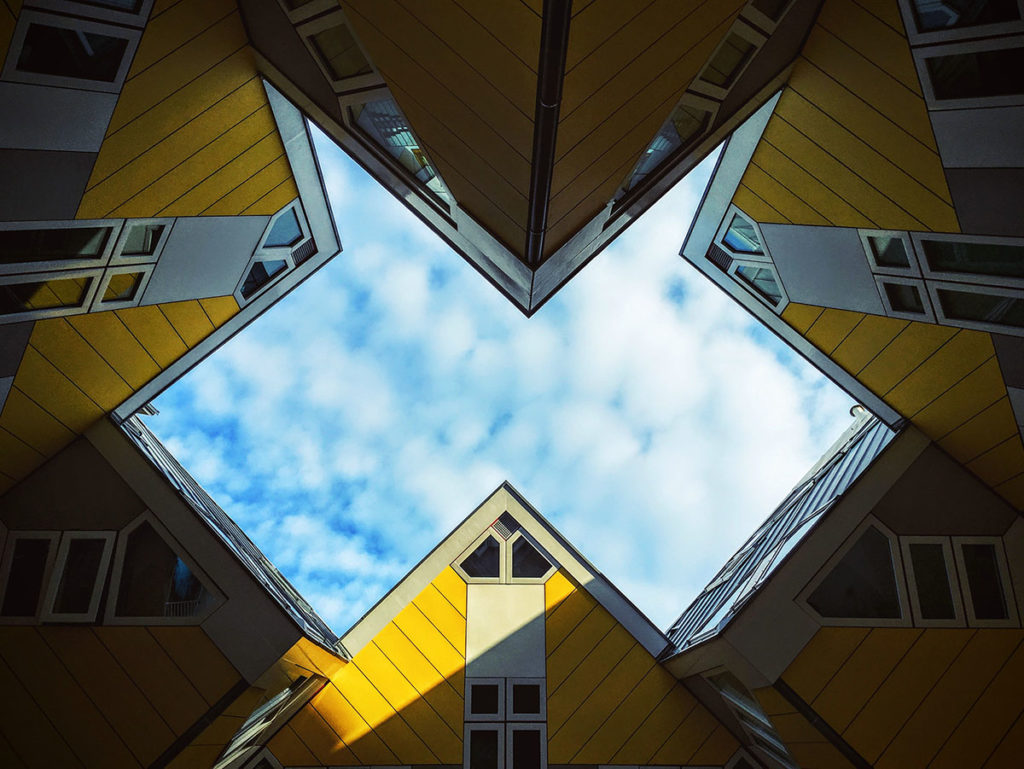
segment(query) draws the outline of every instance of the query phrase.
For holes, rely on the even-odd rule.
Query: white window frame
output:
[[[1011,106],[1024,104],[1024,94],[1015,94],[996,96],[969,97],[954,99],[936,99],[926,60],[937,56],[974,53],[1024,47],[1024,36],[1014,36],[979,40],[973,40],[916,48],[911,49],[928,108],[932,110],[957,109],[986,106]]]
[[[912,0],[898,0],[909,42],[914,46],[928,44],[950,42],[963,39],[985,37],[1024,31],[1024,0],[1016,0],[1022,19],[1018,21],[1001,22],[958,28],[927,31],[919,31],[916,18],[913,11]]]
[[[88,312],[95,312],[113,310],[138,306],[147,287],[156,264],[135,264],[107,268],[99,278],[99,286],[96,291]],[[122,274],[130,274],[132,273],[141,273],[140,282],[133,296],[129,299],[104,301],[103,297],[112,277]]]
[[[936,323],[936,314],[933,308],[934,299],[930,296],[928,286],[922,279],[895,275],[874,275],[877,290],[885,312],[887,316],[901,319],[931,323]],[[891,284],[912,286],[916,288],[920,297],[923,309],[922,313],[898,310],[893,307],[884,286],[886,283]]]
[[[115,245],[121,237],[124,220],[116,219],[100,219],[94,220],[50,221],[24,221],[0,223],[0,231],[23,230],[53,230],[99,228],[105,227],[111,230],[101,253],[95,257],[81,257],[68,259],[0,264],[0,276],[27,273],[54,272],[78,269],[93,269],[107,267],[115,250]]]
[[[73,0],[32,0],[32,5],[39,8],[66,13],[70,10],[79,16],[84,16],[125,25],[144,27],[152,8],[154,0],[141,0],[137,11],[124,11],[112,8],[107,8],[85,2],[77,2]]]
[[[908,232],[900,231],[869,229],[860,229],[858,232],[865,255],[872,273],[879,275],[911,277],[921,277],[921,270],[912,239]],[[897,238],[901,240],[908,258],[909,267],[905,268],[896,267],[889,265],[882,265],[877,262],[869,240],[872,237],[884,237]]]
[[[726,273],[732,281],[775,314],[781,314],[789,304],[789,298],[766,243],[763,233],[758,223],[734,204],[730,204],[713,240],[714,244],[731,257],[732,262]],[[725,241],[725,237],[735,216],[739,216],[750,224],[757,234],[761,244],[762,254],[757,254],[734,251]],[[771,303],[744,280],[737,275],[737,271],[740,266],[770,269],[782,298],[776,306]]]
[[[451,566],[467,583],[476,584],[502,584],[507,573],[505,539],[492,527],[488,527],[481,535],[452,562]],[[462,562],[468,557],[489,537],[495,539],[499,545],[499,575],[495,577],[472,577],[462,567]]]
[[[1000,286],[984,285],[946,281],[931,280],[926,283],[930,301],[934,308],[935,322],[943,325],[985,331],[1007,335],[1018,336],[1024,336],[1024,328],[989,322],[951,318],[946,315],[938,295],[940,289],[1016,299],[1024,299],[1024,292],[1020,289],[1013,289]]]
[[[547,769],[547,723],[535,722],[531,723],[521,722],[508,722],[505,728],[505,766],[510,767],[514,766],[512,751],[514,743],[512,734],[517,731],[540,732],[540,769]]]
[[[86,531],[65,531],[61,536],[56,559],[48,585],[44,593],[42,616],[43,621],[72,622],[81,622],[90,623],[95,621],[106,580],[116,535],[115,531]],[[54,605],[66,562],[71,543],[80,540],[100,540],[104,543],[96,578],[91,595],[87,611],[83,613],[58,613],[54,611]]]
[[[26,320],[33,320],[87,313],[94,302],[103,273],[101,269],[94,268],[90,269],[74,269],[55,272],[21,273],[0,276],[0,286],[28,282],[89,277],[91,281],[81,302],[77,305],[38,309],[32,309],[0,316],[0,325]]]
[[[13,530],[8,532],[4,546],[2,562],[0,566],[0,606],[6,594],[13,558],[13,552],[17,542],[22,539],[42,539],[49,540],[50,545],[45,566],[42,577],[36,613],[32,616],[20,617],[12,617],[0,616],[0,625],[31,625],[38,624],[43,609],[57,556],[58,542],[60,535],[60,531],[40,530],[29,530],[23,531]]]
[[[11,82],[72,88],[78,90],[120,93],[137,49],[143,29],[113,25],[91,20],[33,10],[23,10],[20,14],[0,79]],[[32,24],[65,28],[78,32],[98,34],[125,39],[127,44],[114,80],[110,82],[22,71],[17,66],[28,30]],[[66,11],[66,3],[58,3],[63,6]]]
[[[862,627],[911,627],[913,624],[899,539],[892,531],[872,515],[868,515],[847,537],[836,551],[828,558],[808,584],[801,590],[797,597],[797,604],[813,619],[821,626]],[[873,526],[888,539],[901,618],[845,618],[823,617],[808,603],[808,598],[832,571],[847,553],[858,541],[867,528]]]
[[[146,510],[118,532],[114,555],[114,563],[103,620],[106,625],[199,625],[225,602],[225,595],[204,570],[199,567],[189,553],[150,510]],[[205,610],[199,614],[188,617],[124,617],[116,615],[116,610],[129,535],[144,523],[149,523],[168,546],[189,568],[193,575],[199,579],[212,598]]]
[[[464,769],[470,769],[470,755],[471,733],[475,731],[497,731],[497,769],[505,769],[505,760],[506,756],[505,739],[506,728],[504,723],[488,722],[465,722],[463,764]],[[542,741],[542,753],[545,747]]]
[[[958,572],[962,577],[960,581],[964,609],[968,627],[996,628],[1019,627],[1019,618],[1013,583],[1009,571],[1002,538],[998,536],[953,536],[952,546]],[[962,544],[976,544],[993,545],[1003,590],[1003,595],[1007,610],[1007,619],[980,619],[976,617],[968,579],[961,548]]]
[[[547,699],[545,678],[508,678],[506,685],[506,701],[505,705],[506,721],[511,722],[546,722],[547,718],[546,704]],[[531,714],[517,714],[513,708],[514,685],[534,685],[539,686],[539,693],[540,712]]]
[[[506,705],[507,695],[506,679],[501,677],[466,677],[465,682],[465,708],[464,721],[468,723],[496,723],[506,721]],[[472,689],[473,685],[498,685],[498,714],[477,714],[471,712],[472,702]]]
[[[756,29],[738,18],[716,46],[697,76],[691,83],[689,87],[693,92],[720,100],[724,100],[735,85],[742,77],[753,61],[768,38]],[[754,45],[754,50],[744,63],[733,73],[731,82],[726,87],[722,87],[705,80],[705,74],[710,68],[712,62],[733,35],[737,36]]]
[[[272,216],[260,238],[259,244],[243,270],[233,294],[240,308],[256,300],[269,289],[295,270],[299,265],[295,262],[294,253],[312,240],[312,232],[299,198],[295,198]],[[290,212],[294,212],[303,236],[293,246],[266,246],[265,242],[277,221]],[[257,262],[284,260],[286,267],[247,298],[243,296],[242,289],[246,279]],[[302,262],[306,263],[315,253]]]
[[[377,70],[366,50],[356,35],[352,26],[339,6],[335,1],[333,7],[334,12],[302,23],[296,23],[296,30],[314,62],[337,94],[343,94],[355,92],[360,94],[361,99],[365,100],[365,92],[370,89],[386,88],[385,82]],[[346,27],[371,69],[370,73],[336,80],[328,69],[312,39],[313,35],[340,26]]]
[[[543,584],[549,579],[557,568],[556,562],[546,550],[531,536],[521,527],[502,543],[503,549],[507,554],[504,560],[503,574],[505,578],[503,583],[512,584]],[[549,569],[540,577],[513,577],[513,560],[512,551],[513,543],[519,539],[524,539],[536,549],[549,563]],[[499,541],[503,540],[499,535]]]
[[[917,535],[899,537],[904,566],[908,587],[908,593],[915,627],[963,627],[965,623],[964,609],[961,597],[961,591],[950,538],[945,536],[930,536]],[[924,619],[921,614],[916,577],[909,548],[914,544],[941,544],[954,611],[954,619]]]
[[[942,233],[914,232],[910,236],[919,255],[920,269],[925,280],[976,284],[980,286],[989,286],[1024,289],[1024,278],[1015,278],[1011,277],[949,271],[937,271],[930,267],[924,247],[924,241],[944,241],[967,244],[988,244],[1020,247],[1024,253],[1024,239],[981,235],[962,235]]]
[[[141,218],[124,220],[123,226],[112,253],[110,265],[128,265],[157,263],[168,240],[177,218]],[[151,255],[125,255],[123,251],[131,228],[135,226],[147,226],[150,225],[162,225],[164,228]]]

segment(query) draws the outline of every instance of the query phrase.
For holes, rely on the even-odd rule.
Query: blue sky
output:
[[[506,478],[663,629],[671,622],[848,423],[851,400],[770,334],[677,255],[714,161],[704,162],[529,320],[330,142],[318,136],[318,149],[345,252],[157,399],[149,426],[338,632],[345,630]]]

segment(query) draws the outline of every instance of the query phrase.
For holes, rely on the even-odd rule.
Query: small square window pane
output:
[[[127,256],[149,256],[154,254],[160,238],[166,225],[144,224],[129,225],[129,228],[120,254]]]
[[[708,82],[722,88],[728,88],[740,70],[756,49],[756,45],[733,33],[715,55],[702,77]]]
[[[539,714],[541,711],[540,684],[512,684],[512,709],[514,714],[521,715],[528,715]]]
[[[899,312],[921,314],[925,313],[923,302],[918,288],[913,285],[887,282],[883,284],[890,305],[893,311]]]
[[[497,715],[499,712],[499,705],[500,693],[498,684],[492,683],[490,684],[471,684],[470,711],[472,715]]]
[[[31,617],[36,615],[52,540],[37,538],[19,538],[14,544],[12,559],[2,606],[0,606],[0,616],[13,617]]]
[[[372,73],[372,69],[347,26],[342,24],[312,35],[310,39],[322,62],[334,81]]]
[[[138,272],[113,274],[110,278],[102,298],[101,302],[121,301],[133,300],[137,293],[143,277],[143,273]]]
[[[497,729],[477,729],[469,730],[469,769],[498,769],[499,764],[498,737]]]
[[[991,544],[962,544],[961,548],[965,570],[975,618],[981,620],[999,620],[1009,618],[995,546]]]
[[[867,236],[876,264],[883,267],[909,268],[910,264],[903,239],[895,236]]]
[[[116,78],[128,44],[127,39],[74,29],[35,23],[29,25],[17,63],[18,71],[61,77],[108,82],[113,82]]]
[[[512,733],[512,765],[507,769],[541,769],[541,734],[539,729],[514,729]]]
[[[83,614],[88,612],[99,569],[106,543],[104,539],[88,538],[79,538],[71,541],[68,548],[63,570],[53,606],[53,613],[58,614]]]

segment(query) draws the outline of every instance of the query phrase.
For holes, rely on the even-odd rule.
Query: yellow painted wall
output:
[[[739,746],[734,737],[591,596],[560,571],[545,584],[548,706],[548,763],[709,765],[724,763]]]
[[[758,221],[906,230],[959,231],[908,42],[893,3],[859,3],[854,0],[827,0],[796,64],[733,201]]]
[[[154,8],[115,109],[78,212],[78,218],[273,214],[298,193],[257,71],[235,0],[183,0],[172,5]]]
[[[464,698],[466,583],[448,566],[348,664],[329,674],[329,683],[268,743],[277,758],[286,766],[351,765],[462,764]]]
[[[852,764],[802,715],[771,686],[753,691],[765,713],[771,720],[778,734],[782,738],[794,759],[802,769],[852,769]]]
[[[1024,732],[1024,692],[1019,685],[1024,675],[1024,631],[1008,629],[821,628],[781,678],[869,762],[882,769],[987,767],[1018,767]]]
[[[113,409],[238,312],[237,300],[229,296],[110,311],[37,321],[0,418],[0,491],[6,490],[86,430],[94,422]]]
[[[0,758],[15,755],[14,761],[4,760],[3,766],[56,767],[147,767],[241,679],[238,673],[199,627],[92,627],[74,626],[0,627],[0,709]]]

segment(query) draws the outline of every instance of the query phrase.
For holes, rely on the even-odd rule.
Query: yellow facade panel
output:
[[[189,349],[177,335],[170,323],[158,307],[148,306],[119,310],[115,311],[118,317],[145,348],[149,354],[161,368],[166,368]]]
[[[996,748],[984,763],[984,769],[1019,769],[1020,756],[1024,754],[1024,715],[1021,715],[1005,735]]]
[[[36,321],[29,344],[73,382],[94,402],[106,411],[111,411],[131,395],[132,390],[110,365],[100,356],[63,317]]]
[[[732,202],[743,211],[752,217],[758,222],[767,223],[790,223],[790,220],[741,182],[738,186]]]
[[[717,765],[726,763],[739,747],[739,742],[723,725],[719,724],[716,727],[700,746],[690,759],[690,763],[697,765]]]
[[[940,441],[938,445],[962,462],[969,462],[1012,436],[1019,435],[1019,430],[1009,398],[1005,396],[986,408]]]
[[[756,698],[765,714],[773,718],[777,715],[782,715],[796,713],[795,709],[789,701],[776,689],[772,686],[767,686],[752,690],[752,693]]]
[[[655,754],[652,760],[653,764],[675,764],[684,765],[692,763],[695,754],[719,725],[718,721],[703,705],[697,704],[665,741]]]
[[[969,330],[960,330],[932,355],[884,395],[886,401],[903,414],[913,416],[963,378],[994,356],[994,350],[989,333]]]
[[[401,763],[381,736],[367,724],[350,700],[341,694],[334,685],[328,685],[313,702],[318,715],[337,732],[331,747],[331,751],[337,752],[345,746],[357,763],[366,765],[386,763],[387,766]],[[340,763],[339,758],[330,758],[330,754],[323,756],[323,749],[317,749],[297,726],[297,731],[317,754],[330,759],[322,762],[329,764]]]
[[[279,762],[284,766],[309,766],[317,763],[318,759],[298,736],[292,725],[288,723],[275,734],[268,743],[268,747]],[[307,719],[309,714],[303,714]]]
[[[1019,510],[1024,508],[1024,468],[1022,472],[999,484],[995,490],[1005,499]]]
[[[545,600],[546,616],[549,618],[554,610],[577,589],[575,584],[564,570],[560,569],[545,582]]]
[[[205,745],[188,745],[172,762],[167,765],[167,769],[191,769],[202,766],[212,766],[220,752],[220,747]]]
[[[460,6],[494,37],[494,41],[507,46],[526,66],[535,71],[539,60],[539,46],[541,35],[541,19],[523,3],[514,1],[506,2],[479,3],[472,0],[456,0]]]
[[[1006,395],[1006,388],[997,359],[993,357],[966,376],[926,407],[914,415],[914,423],[935,440],[943,439],[962,426],[973,417]]]
[[[91,190],[137,158],[142,158],[138,177],[147,183],[183,160],[257,108],[255,104],[244,110],[246,98],[258,99],[257,88],[261,89],[250,50],[242,49],[221,61],[197,79],[186,83],[171,95],[106,137],[95,162],[87,189]],[[77,217],[89,218],[108,208],[91,203],[88,191]]]
[[[108,721],[141,764],[148,767],[176,739],[174,734],[142,690],[132,680],[89,627],[64,627],[54,626],[41,628],[40,632],[45,640]]]
[[[465,657],[466,622],[464,617],[432,584],[427,586],[414,600],[414,604],[422,611],[424,615],[434,626],[438,628],[448,641],[461,655]]]
[[[823,627],[818,631],[784,672],[782,678],[801,698],[808,702],[813,701],[824,688],[827,683],[867,636],[870,631],[863,628]]]
[[[416,606],[410,604],[395,617],[394,624],[408,639],[415,639],[415,646],[430,662],[435,669],[443,676],[450,679],[465,668],[465,658],[429,621]],[[456,692],[461,690],[456,686]]]
[[[549,699],[572,672],[593,650],[616,623],[613,617],[602,607],[595,607],[547,657],[547,682]]]
[[[881,683],[892,671],[906,652],[914,643],[921,631],[913,628],[875,628],[854,651],[814,700],[812,706],[830,725],[840,733],[845,729]]]
[[[966,467],[991,486],[995,487],[1024,471],[1024,448],[1019,434],[1005,440],[968,463]]]
[[[151,19],[141,40],[128,74],[129,79],[152,66],[158,66],[160,61],[191,40],[195,38],[237,9],[236,0],[180,0],[161,14]]]
[[[547,617],[545,629],[546,655],[550,656],[575,628],[596,606],[596,602],[583,588],[577,589],[559,603]]]
[[[242,717],[221,714],[214,719],[195,739],[192,743],[193,747],[204,746],[216,746],[218,754],[246,720]]]
[[[864,8],[898,32],[899,34],[904,35],[905,31],[900,11],[898,6],[889,0],[858,0],[859,4]]]
[[[25,351],[17,375],[18,387],[31,394],[36,402],[74,432],[81,433],[96,420],[104,415],[104,411],[98,406],[70,380],[41,355],[35,348],[28,346]]]
[[[825,353],[830,354],[846,339],[866,316],[862,313],[826,308],[805,334],[806,338]]]
[[[820,732],[802,715],[795,711],[771,716],[771,720],[781,738],[787,743],[804,743],[827,742]]]
[[[84,767],[72,751],[65,739],[52,724],[9,665],[0,658],[0,689],[3,693],[3,703],[0,707],[0,730],[14,751],[22,755],[31,756],[38,762],[32,766],[47,767]]]
[[[909,321],[874,315],[866,315],[832,353],[832,358],[849,372],[856,374],[861,370],[900,333],[909,325]]]
[[[0,418],[0,471],[7,477],[13,480],[20,480],[45,461],[46,457],[3,427],[2,420]]]
[[[744,172],[741,183],[763,200],[771,200],[771,205],[788,221],[801,224],[826,225],[830,223],[816,211],[805,201],[800,198],[755,164],[751,163]]]
[[[215,202],[202,211],[201,215],[209,216],[259,214],[273,214],[280,210],[284,205],[298,197],[287,155],[281,155],[247,177],[243,183],[221,197]]]
[[[191,348],[208,336],[215,328],[197,300],[179,301],[157,305],[183,342]]]
[[[152,66],[127,79],[108,127],[108,133],[115,132],[143,113],[155,107],[184,86],[197,79],[247,44],[247,37],[239,13],[236,11],[215,24],[159,61],[156,66]]]
[[[433,581],[432,584],[451,605],[464,617],[466,617],[468,588],[466,582],[450,566],[443,569]]]
[[[971,706],[969,711],[943,745],[930,764],[933,769],[963,769],[967,767],[981,767],[986,758],[992,754],[1024,709],[1024,701],[1020,684],[1024,677],[1024,647],[1018,646],[1004,666]]]
[[[45,456],[52,456],[75,438],[75,433],[42,408],[28,396],[16,384],[10,390],[3,408],[0,424],[8,431]]]
[[[920,322],[913,322],[908,326],[866,366],[859,372],[858,379],[873,392],[884,394],[891,389],[957,333],[957,329]]]
[[[291,718],[288,725],[292,727],[300,743],[316,757],[312,764],[319,763],[325,765],[355,765],[361,762],[347,746],[346,742],[332,728],[331,724],[344,729],[347,722],[338,719],[341,703],[351,711],[350,707],[329,683],[317,696],[311,704],[305,706]],[[366,731],[372,736],[367,727]]]
[[[112,310],[69,317],[68,321],[75,329],[135,391],[159,373],[160,369],[154,360]]]
[[[980,630],[970,641],[875,763],[877,769],[907,769],[926,766],[1016,648],[1024,635],[1021,631],[1001,630]]]
[[[929,694],[952,662],[956,659],[976,632],[969,629],[930,629],[925,630],[889,676],[879,687],[841,736],[870,763],[874,764],[883,751]]]
[[[232,296],[224,296],[199,299],[200,305],[215,327],[220,327],[238,313],[240,309],[236,299]]]
[[[635,764],[640,765],[652,763],[652,758],[666,740],[666,735],[671,735],[698,705],[696,700],[677,683],[657,704],[636,730],[631,734],[610,763],[617,764]]]
[[[219,649],[200,627],[151,627],[150,632],[209,705],[213,705],[240,680],[239,674]]]
[[[39,630],[33,627],[5,627],[0,630],[0,655],[12,671],[18,671],[21,682],[73,752],[87,766],[99,766],[129,769],[141,766],[93,703],[42,638]]]
[[[544,246],[545,257],[551,254],[571,238],[591,220],[605,208],[635,164],[635,158],[631,157],[604,177],[593,190],[581,198],[572,185],[562,190],[557,199],[551,198],[549,215],[556,218],[550,220]],[[595,171],[601,163],[600,159],[595,165]],[[566,211],[564,206],[571,206]]]

